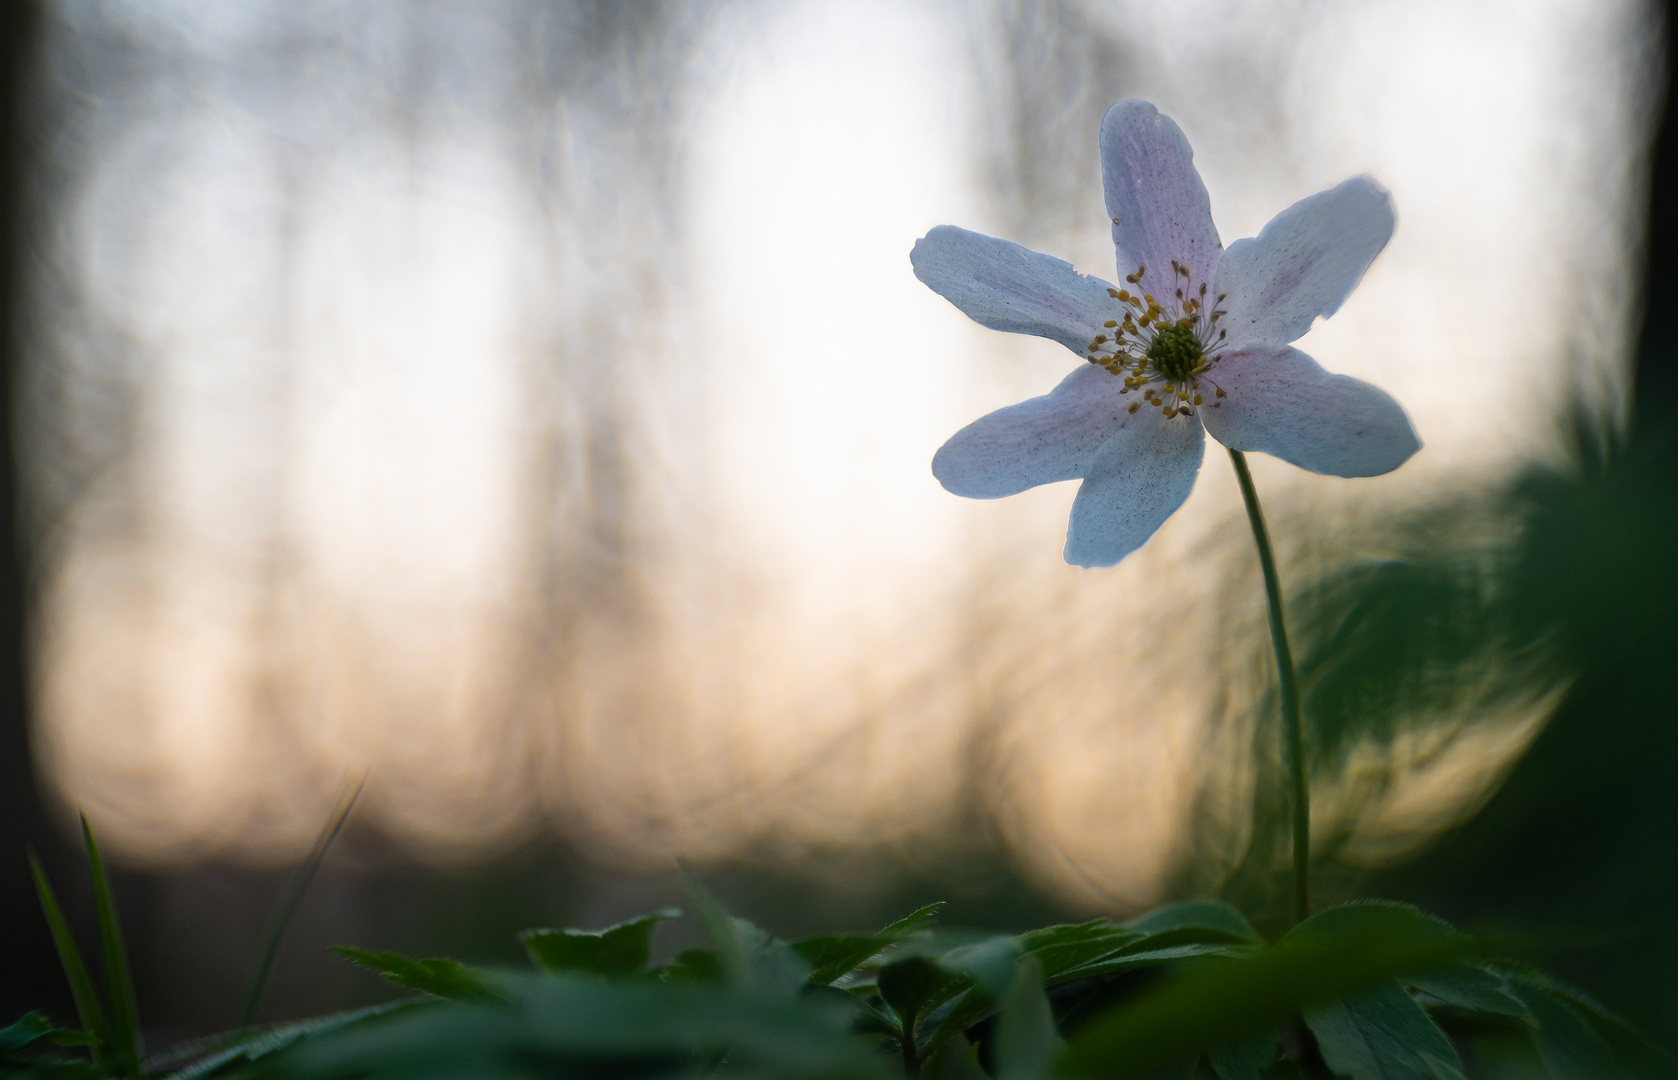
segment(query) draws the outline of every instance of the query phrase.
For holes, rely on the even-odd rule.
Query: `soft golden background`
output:
[[[913,848],[997,839],[1033,882],[1075,905],[1134,907],[1160,896],[1190,839],[1214,866],[1248,842],[1255,708],[1266,686],[1262,597],[1233,479],[1215,446],[1191,500],[1144,550],[1113,571],[1078,571],[1058,557],[1072,484],[985,504],[949,497],[927,469],[940,441],[982,412],[1049,389],[1075,359],[1055,344],[982,331],[912,278],[908,248],[940,222],[992,232],[1113,275],[1095,146],[1101,112],[1121,97],[1149,98],[1188,132],[1225,241],[1251,234],[1288,203],[1362,171],[1391,188],[1401,219],[1395,239],[1343,311],[1301,344],[1330,368],[1377,382],[1407,405],[1426,449],[1395,475],[1348,482],[1254,461],[1292,582],[1401,548],[1393,523],[1446,497],[1470,504],[1552,449],[1565,407],[1622,411],[1654,53],[1652,12],[1629,0],[1327,4],[938,2],[545,4],[63,3],[50,26],[50,240],[25,413],[33,534],[43,552],[35,664],[40,760],[62,805],[87,808],[129,863],[286,862],[306,847],[349,776],[370,775],[358,816],[423,861],[469,863],[546,834],[626,870],[754,852],[794,860],[861,845]],[[1361,753],[1315,792],[1318,827],[1370,865],[1400,857],[1475,806],[1550,707],[1553,685],[1519,697],[1460,686],[1453,711]]]

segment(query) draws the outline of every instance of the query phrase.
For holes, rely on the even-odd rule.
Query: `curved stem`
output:
[[[1285,745],[1285,756],[1290,780],[1295,918],[1303,920],[1309,913],[1309,799],[1306,779],[1301,711],[1298,682],[1285,627],[1279,579],[1263,514],[1243,453],[1230,448],[1229,453],[1238,479],[1262,569],[1268,603],[1269,624],[1277,663]]]

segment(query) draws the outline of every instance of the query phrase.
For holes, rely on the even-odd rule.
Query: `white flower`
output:
[[[1083,479],[1073,506],[1064,557],[1077,566],[1111,566],[1141,546],[1187,498],[1201,465],[1205,431],[1231,449],[1266,452],[1312,472],[1348,477],[1374,476],[1396,469],[1421,446],[1401,406],[1382,390],[1349,376],[1331,374],[1289,344],[1338,309],[1393,233],[1394,217],[1387,191],[1361,175],[1294,204],[1270,221],[1256,237],[1221,246],[1188,142],[1176,124],[1145,101],[1114,104],[1103,121],[1100,140],[1105,195],[1124,289],[1076,272],[1070,264],[1007,241],[944,225],[917,241],[910,257],[917,277],[985,327],[1052,338],[1089,361],[1045,395],[991,413],[956,433],[933,457],[933,474],[952,494],[997,499],[1049,482]]]

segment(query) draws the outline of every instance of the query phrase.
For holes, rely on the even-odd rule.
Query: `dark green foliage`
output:
[[[651,933],[661,921],[681,916],[679,909],[669,908],[596,932],[574,930],[536,929],[526,931],[518,936],[534,963],[544,970],[556,973],[581,973],[612,977],[638,974],[645,969],[650,952]]]
[[[1216,942],[1220,939],[1235,943],[1262,943],[1263,938],[1240,912],[1224,903],[1201,901],[1184,901],[1164,906],[1125,924],[1126,928],[1146,935],[1155,942],[1164,942],[1167,934],[1182,934],[1185,940],[1200,942]]]
[[[139,1076],[141,1051],[138,1014],[131,974],[107,874],[94,833],[86,816],[80,818],[93,889],[102,964],[106,979],[109,1009],[108,1039],[113,1064],[123,1076]]]
[[[657,971],[664,981],[679,984],[705,984],[724,985],[726,980],[721,964],[715,952],[707,949],[690,949],[678,954],[669,965]]]
[[[324,1080],[331,1078],[536,1078],[580,1076],[645,1077],[680,1075],[699,1062],[727,1060],[727,1072],[795,1078],[869,1078],[890,1076],[879,1057],[851,1037],[845,1014],[797,1000],[780,1000],[734,990],[671,985],[649,980],[608,981],[541,975],[507,977],[512,1008],[491,1008],[451,1005],[367,1023],[297,1048],[276,1061],[273,1075]]]
[[[1461,1080],[1461,1061],[1453,1045],[1418,1003],[1395,982],[1389,982],[1342,999],[1308,1007],[1304,1013],[1305,1021],[1315,1036],[1323,1058],[1336,1073],[1354,1080]]]
[[[1480,946],[1447,924],[1406,905],[1366,901],[1322,911],[1268,943],[1233,909],[1210,903],[1173,904],[1121,926],[1103,919],[1047,927],[1014,936],[964,933],[935,928],[936,904],[870,934],[833,934],[786,942],[731,914],[690,873],[688,891],[711,942],[649,972],[652,930],[677,912],[664,910],[601,931],[535,930],[521,934],[535,970],[521,973],[344,947],[334,951],[416,995],[370,1009],[225,1034],[176,1047],[143,1063],[145,1072],[178,1080],[247,1076],[297,1080],[723,1076],[1049,1080],[1120,1076],[1167,1080],[1284,1080],[1321,1075],[1323,1064],[1348,1080],[1461,1080],[1461,1062],[1440,1021],[1493,1057],[1512,1035],[1525,1037],[1531,1064],[1555,1080],[1627,1076],[1612,1044],[1625,1025],[1584,995],[1531,970],[1480,963]],[[110,1027],[48,883],[36,867],[44,908],[85,1014],[85,1032],[60,1030],[33,1013],[0,1032],[0,1077],[77,1080],[140,1075],[111,1052]],[[100,918],[105,956],[116,955],[115,908],[106,887]]]
[[[918,1020],[968,985],[970,980],[943,967],[937,961],[924,957],[910,957],[881,967],[876,977],[876,986],[880,996],[895,1012],[906,1030],[911,1031]]]
[[[82,1028],[89,1036],[91,1053],[95,1064],[102,1066],[108,1057],[108,1037],[104,1014],[97,991],[82,959],[54,891],[35,853],[31,850],[29,857],[38,896],[76,1005]]]
[[[1353,995],[1408,971],[1428,971],[1473,954],[1474,943],[1440,922],[1401,904],[1353,904],[1316,914],[1275,943],[1235,956],[1207,956],[1182,965],[1156,989],[1115,1007],[1085,1026],[1071,1038],[1068,1064],[1078,1075],[1110,1075],[1119,1062],[1135,1073],[1167,1065],[1179,1058],[1290,1022],[1305,1009]]]
[[[1554,1080],[1614,1080],[1625,1076],[1607,1040],[1586,1016],[1594,1014],[1592,1019],[1618,1025],[1616,1020],[1587,998],[1548,979],[1530,972],[1510,972],[1509,983],[1512,991],[1525,1004],[1533,1019],[1532,1038],[1535,1049],[1547,1073]]]
[[[1409,987],[1448,1005],[1456,1006],[1466,1011],[1508,1016],[1533,1022],[1532,1014],[1518,996],[1512,992],[1504,976],[1495,970],[1464,964],[1459,964],[1420,974],[1407,975],[1404,981]]]
[[[1042,969],[1036,956],[1028,954],[1019,961],[1014,981],[1001,1002],[995,1033],[995,1070],[998,1080],[1047,1080],[1063,1047],[1050,1003],[1044,992]]]
[[[810,936],[793,941],[791,945],[794,951],[812,965],[809,982],[825,985],[829,984],[876,956],[886,948],[903,940],[932,921],[943,904],[935,903],[924,907],[872,934],[827,934]]]
[[[444,1000],[473,1004],[504,1004],[506,999],[486,981],[484,974],[453,960],[440,958],[413,959],[393,953],[377,953],[337,945],[331,950],[359,965],[378,972],[394,985],[419,991]]]
[[[84,1032],[56,1027],[45,1015],[31,1011],[8,1027],[0,1030],[0,1077],[39,1077],[45,1080],[89,1080],[104,1074],[83,1054],[66,1053],[66,1048],[84,1047],[88,1041]]]
[[[1258,1080],[1266,1075],[1276,1062],[1277,1054],[1276,1032],[1271,1030],[1220,1045],[1209,1047],[1206,1052],[1207,1062],[1220,1080]]]
[[[305,1021],[277,1024],[255,1029],[240,1029],[219,1037],[184,1044],[145,1062],[149,1072],[167,1070],[171,1080],[190,1080],[230,1071],[290,1048],[309,1038],[317,1037],[373,1018],[407,1010],[435,1007],[436,1002],[426,999],[409,998],[374,1006],[320,1017]]]

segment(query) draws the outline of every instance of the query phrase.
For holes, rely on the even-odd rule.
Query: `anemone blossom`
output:
[[[1111,107],[1099,137],[1105,197],[1124,288],[1078,273],[1069,263],[1010,242],[950,226],[936,227],[917,242],[910,257],[917,277],[984,327],[1055,339],[1087,361],[1047,394],[995,411],[957,432],[933,457],[933,473],[946,489],[965,498],[1000,498],[1049,482],[1080,479],[1064,551],[1066,562],[1088,567],[1113,565],[1146,542],[1189,495],[1201,465],[1206,433],[1233,450],[1261,451],[1313,472],[1344,477],[1374,476],[1394,470],[1421,447],[1401,406],[1385,392],[1358,379],[1330,373],[1289,344],[1339,308],[1394,231],[1389,194],[1363,175],[1297,202],[1271,220],[1258,235],[1223,247],[1213,224],[1208,197],[1181,129],[1147,102],[1132,100]]]

